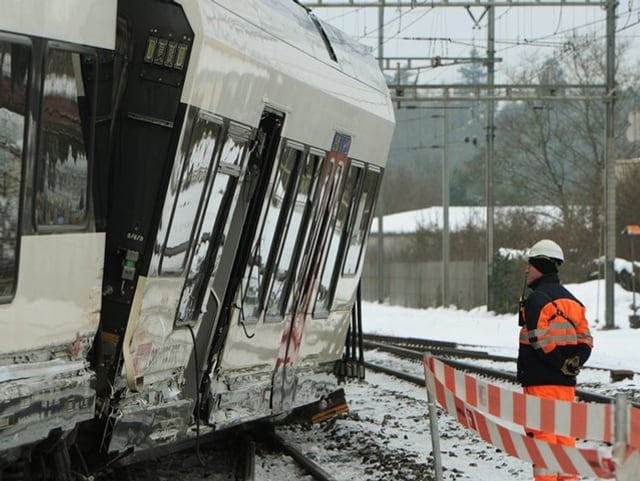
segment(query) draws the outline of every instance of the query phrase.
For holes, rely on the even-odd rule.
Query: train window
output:
[[[219,260],[219,253],[223,237],[227,234],[228,222],[228,214],[234,196],[242,162],[250,133],[248,129],[232,126],[222,147],[219,165],[209,192],[203,216],[200,222],[200,229],[185,282],[178,310],[176,325],[183,325],[196,322],[207,292],[207,284]]]
[[[22,172],[23,146],[24,144],[27,107],[27,89],[31,51],[29,46],[6,40],[0,39],[0,302],[10,302],[15,292],[18,270],[17,263],[18,259],[19,219]]]
[[[89,173],[89,153],[86,128],[83,130],[79,101],[84,95],[84,87],[80,67],[80,53],[52,48],[47,50],[43,76],[41,113],[38,136],[38,149],[36,171],[35,216],[38,228],[67,226],[84,227],[87,222],[87,208]]]
[[[250,320],[257,320],[264,304],[265,291],[269,284],[270,274],[274,261],[274,257],[279,245],[276,241],[282,237],[282,231],[287,218],[287,211],[289,207],[291,194],[296,181],[296,169],[303,155],[301,150],[287,146],[282,153],[261,231],[260,235],[256,240],[252,250],[251,260],[248,267],[248,284],[244,298],[243,306],[245,315]]]
[[[320,279],[314,310],[314,315],[319,316],[325,315],[329,310],[333,295],[337,272],[339,272],[335,265],[338,265],[340,252],[344,250],[343,243],[343,238],[348,232],[349,219],[353,218],[353,211],[355,207],[354,197],[357,193],[363,172],[363,166],[352,163],[349,167],[343,188],[337,215],[330,239],[328,252]]]
[[[296,252],[302,256],[300,260],[295,262],[296,265],[300,264],[300,276],[291,279],[292,285],[288,298],[284,314],[288,315],[292,313],[297,296],[307,295],[301,291],[301,282],[304,282],[304,276],[310,274],[304,271],[306,263],[315,263],[317,259],[310,259],[317,250],[317,245],[313,242],[318,240],[317,235],[325,229],[321,226],[325,225],[330,210],[327,206],[332,195],[334,184],[340,181],[342,169],[342,164],[336,165],[335,159],[325,154],[318,154],[318,166],[315,190],[311,197],[312,208],[309,213],[310,219]],[[335,176],[330,174],[336,169]]]
[[[196,227],[196,220],[208,180],[218,138],[220,134],[221,126],[217,121],[204,117],[200,117],[194,126],[189,147],[185,156],[185,160],[168,232],[160,263],[160,273],[165,274],[180,274],[184,271],[187,259],[188,250]]]
[[[353,224],[347,248],[345,263],[343,270],[343,276],[355,275],[359,267],[363,245],[368,233],[371,217],[377,194],[381,173],[370,169],[365,174],[361,196],[357,208],[356,214],[353,218]]]
[[[272,285],[266,308],[267,317],[275,318],[279,320],[283,314],[293,280],[292,266],[295,266],[297,257],[308,233],[309,219],[312,205],[311,201],[317,185],[317,173],[322,161],[322,156],[311,153],[306,158],[294,198],[282,247],[275,271]]]
[[[229,166],[239,166],[244,158],[245,147],[249,136],[249,131],[243,127],[233,124],[229,126],[228,136],[222,148],[220,162],[222,165],[226,164]]]

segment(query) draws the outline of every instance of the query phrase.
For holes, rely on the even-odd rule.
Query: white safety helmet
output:
[[[555,261],[559,266],[564,260],[564,255],[562,250],[558,244],[551,240],[543,239],[534,244],[527,252],[527,256],[529,259],[534,258],[547,258]]]

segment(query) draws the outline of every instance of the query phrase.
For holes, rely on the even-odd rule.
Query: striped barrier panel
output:
[[[627,431],[628,435],[628,444],[635,449],[640,450],[640,409],[635,407],[631,407],[629,416],[628,417],[629,422]]]
[[[610,404],[558,401],[536,397],[495,385],[477,378],[458,370],[433,357],[433,374],[441,380],[448,390],[479,410],[507,421],[541,431],[552,431],[560,435],[571,436],[581,439],[599,441],[611,444],[615,443],[614,434],[614,406]],[[629,406],[626,418],[627,445],[640,451],[640,408]]]
[[[551,470],[591,477],[614,478],[615,465],[611,455],[611,449],[604,447],[595,449],[573,448],[539,441],[506,427],[504,422],[517,423],[520,430],[524,426],[515,419],[525,419],[528,427],[535,428],[531,426],[527,416],[513,415],[501,418],[499,423],[480,411],[481,406],[491,407],[492,416],[498,416],[494,413],[513,413],[527,407],[524,394],[518,402],[525,404],[517,409],[508,406],[511,402],[496,391],[490,398],[487,391],[486,402],[477,400],[483,397],[475,395],[469,396],[475,405],[460,396],[460,392],[450,389],[453,380],[460,375],[467,376],[462,373],[448,372],[451,367],[432,357],[427,355],[424,361],[425,378],[427,386],[441,406],[461,424],[478,433],[483,440],[499,448],[511,456]],[[469,383],[462,392],[478,392],[478,388],[472,389],[473,383],[465,381]],[[445,370],[449,381],[445,384]],[[497,399],[504,407],[496,405]],[[538,419],[543,417],[540,412]],[[571,428],[566,430],[571,434]],[[491,388],[499,389],[496,385]],[[544,426],[540,421],[539,426]]]
[[[441,382],[446,390],[481,412],[485,412],[506,422],[516,424],[540,431],[554,432],[561,435],[609,443],[614,442],[614,414],[612,405],[580,402],[557,401],[529,395],[484,381],[454,368],[433,357],[428,357],[434,377]]]

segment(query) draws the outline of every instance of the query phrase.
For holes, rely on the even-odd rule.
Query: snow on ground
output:
[[[444,224],[444,211],[441,205],[386,215],[383,218],[384,232],[388,234],[393,233],[399,234],[415,232],[418,228],[433,229],[442,229]],[[450,206],[448,210],[450,230],[455,232],[470,226],[484,228],[486,224],[486,206]],[[540,206],[494,206],[494,213],[497,219],[522,212],[535,216],[539,225],[552,224],[558,222],[562,217],[562,213],[558,207],[546,205]],[[372,223],[371,232],[378,232],[378,219],[376,216]]]
[[[491,347],[506,355],[517,356],[519,327],[516,314],[497,315],[483,307],[468,311],[440,308],[414,309],[364,302],[363,307],[363,328],[366,333],[383,334],[431,339]],[[632,369],[640,363],[640,330],[629,328],[629,317],[633,298],[632,293],[616,285],[614,290],[615,306],[615,329],[605,329],[604,280],[595,280],[580,284],[571,284],[565,285],[575,296],[585,304],[587,316],[590,322],[595,346],[588,364],[595,366],[613,368]],[[640,298],[636,293],[636,303],[640,302]]]
[[[383,374],[367,371],[365,381],[350,381],[343,385],[350,411],[329,421],[315,425],[293,425],[277,427],[285,436],[312,457],[338,481],[434,481],[431,433],[425,389]],[[466,311],[451,309],[411,309],[371,303],[363,303],[363,323],[365,332],[434,339],[491,347],[484,350],[507,356],[517,356],[518,330],[516,315],[496,315],[483,308]],[[483,441],[474,433],[460,426],[450,415],[439,414],[438,422],[444,481],[528,481],[532,479],[531,466],[527,462],[511,457]],[[616,286],[616,329],[604,330],[604,282],[593,282],[566,286],[586,305],[595,341],[595,349],[588,365],[632,369],[636,370],[640,360],[640,330],[630,329],[628,319],[633,295]],[[310,481],[311,477],[303,473],[291,458],[283,454],[259,451],[256,458],[255,479],[261,481]],[[169,459],[165,462],[155,461],[153,477],[138,477],[131,475],[126,479],[173,479],[184,481],[230,479],[228,475],[214,476],[210,461],[200,470],[182,468]],[[610,384],[608,372],[585,369],[578,380],[582,383],[604,384],[608,390],[640,389],[637,378]],[[367,351],[367,361],[399,368],[416,376],[422,376],[422,368],[419,362],[404,361],[385,353]]]
[[[363,307],[363,327],[365,332],[410,337],[424,338],[491,347],[493,353],[516,357],[517,353],[519,328],[516,314],[497,315],[482,308],[467,311],[439,308],[421,310],[364,302]],[[367,380],[373,384],[367,386],[352,381],[345,388],[350,404],[351,414],[360,417],[367,416],[379,423],[398,424],[398,432],[391,442],[397,450],[407,453],[407,463],[430,463],[431,440],[429,431],[425,391],[381,374],[367,373]],[[615,329],[604,329],[604,281],[591,281],[586,283],[566,285],[585,305],[592,329],[595,347],[588,365],[636,370],[640,360],[640,331],[629,327],[628,317],[631,313],[632,293],[615,286]],[[445,469],[444,479],[488,481],[532,480],[530,465],[525,462],[508,456],[487,445],[476,436],[460,427],[448,416],[442,415],[439,420],[442,458]],[[354,466],[343,468],[337,479],[352,480],[387,479],[384,471],[368,476]],[[424,402],[412,406],[399,400],[396,406],[371,400],[381,399],[381,390],[391,392],[397,397],[405,397]],[[633,379],[611,384],[608,390],[640,389],[639,379]],[[609,382],[607,375],[593,371],[580,376],[579,382]],[[396,411],[403,411],[414,410],[412,424],[402,424]],[[369,361],[373,355],[375,362],[384,354],[369,354]],[[372,428],[369,437],[374,438],[380,433]],[[412,476],[399,476],[395,479],[417,479]]]

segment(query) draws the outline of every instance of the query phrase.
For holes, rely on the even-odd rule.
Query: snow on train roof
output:
[[[381,74],[379,65],[371,52],[371,48],[356,41],[337,28],[319,19],[318,20],[322,26],[335,52],[342,70],[347,74],[383,91],[387,89],[386,81]]]
[[[378,165],[385,164],[395,122],[393,109],[383,75],[365,48],[328,26],[325,33],[331,39],[338,62],[333,60],[321,33],[309,11],[291,0],[180,0],[195,35],[182,97],[184,102],[248,126],[258,126],[265,104],[287,115],[281,136],[315,147],[330,146],[337,130],[352,136],[350,156]]]
[[[217,4],[238,15],[255,26],[284,42],[364,83],[383,91],[387,89],[386,84],[370,48],[359,43],[328,23],[317,19],[325,33],[337,58],[337,62],[332,59],[318,27],[314,22],[313,14],[304,7],[291,0],[248,0],[241,2],[234,0],[215,0]]]

